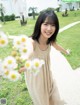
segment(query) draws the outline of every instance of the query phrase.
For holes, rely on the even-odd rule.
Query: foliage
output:
[[[15,20],[15,15],[13,13],[12,15],[8,15],[4,16],[5,21],[10,21]],[[0,17],[0,20],[3,21],[3,19],[4,18]]]
[[[29,14],[30,17],[32,14],[33,18],[34,19],[35,19],[37,8],[38,7],[31,7],[30,6],[29,11],[33,11],[30,13]]]
[[[54,10],[56,9],[52,8],[48,7],[50,8],[45,9],[39,12],[41,13],[45,11],[46,10]]]

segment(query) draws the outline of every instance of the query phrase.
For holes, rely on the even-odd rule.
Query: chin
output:
[[[52,35],[47,36],[49,35],[47,35],[46,38],[50,38]]]
[[[53,35],[45,35],[47,34],[43,35],[45,39],[47,39],[51,37]]]

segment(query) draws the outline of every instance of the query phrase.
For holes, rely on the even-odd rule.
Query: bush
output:
[[[11,20],[15,20],[15,15],[13,13],[10,17]]]
[[[32,13],[28,13],[28,16],[32,16]]]
[[[5,21],[10,21],[15,20],[15,15],[13,13],[12,15],[8,15],[4,16]],[[0,17],[0,19],[3,23],[3,17]]]
[[[32,13],[28,13],[28,16],[33,16],[33,14]],[[36,16],[40,15],[38,14],[40,13],[35,13]]]
[[[11,20],[9,15],[6,15],[5,17],[5,21],[10,21]]]

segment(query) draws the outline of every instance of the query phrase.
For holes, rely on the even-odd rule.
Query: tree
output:
[[[32,12],[33,19],[35,19],[37,8],[38,7],[30,7],[29,10],[30,11]]]
[[[1,19],[5,24],[5,20],[4,11],[5,13],[4,8],[2,4],[0,4],[0,9]]]

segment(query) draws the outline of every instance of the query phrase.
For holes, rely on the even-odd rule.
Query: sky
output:
[[[30,7],[37,7],[38,9],[38,11],[40,11],[49,7],[53,7],[54,8],[58,7],[58,3],[57,0],[27,0],[27,6]]]

